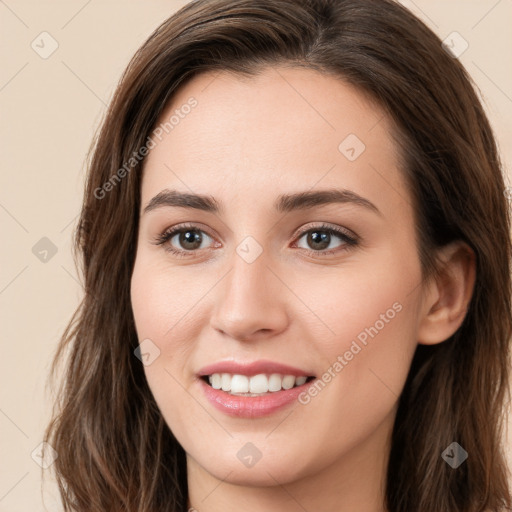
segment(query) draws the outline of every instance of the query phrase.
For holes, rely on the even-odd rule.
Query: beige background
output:
[[[84,174],[84,157],[120,75],[132,54],[157,25],[186,2],[182,1],[152,1],[76,0],[54,1],[0,0],[1,48],[0,88],[2,159],[0,198],[0,220],[2,228],[2,261],[0,273],[0,307],[3,329],[0,394],[0,512],[59,511],[56,491],[50,480],[45,495],[45,509],[41,496],[41,469],[30,456],[41,441],[51,404],[45,385],[50,360],[60,335],[78,303],[81,292],[70,250],[72,233],[80,207]],[[456,30],[470,45],[460,58],[482,91],[490,118],[496,132],[509,178],[512,162],[512,68],[509,60],[512,53],[512,0],[449,1],[404,0],[404,4],[419,16],[443,39]],[[58,251],[45,262],[40,261],[31,250],[43,237],[49,238]],[[43,49],[39,33],[47,31],[58,44],[58,49],[44,60],[31,46],[33,40],[40,53],[51,48],[52,40],[46,35]]]

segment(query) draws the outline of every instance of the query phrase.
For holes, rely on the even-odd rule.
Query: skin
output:
[[[293,512],[306,510],[375,512],[384,510],[384,488],[391,433],[397,405],[417,343],[442,343],[461,325],[474,283],[474,260],[466,247],[455,243],[438,252],[447,269],[440,278],[422,282],[410,193],[399,168],[397,151],[390,136],[391,124],[380,108],[357,90],[337,78],[309,70],[283,66],[264,68],[256,77],[244,78],[227,72],[200,74],[178,91],[162,116],[163,121],[193,96],[199,104],[156,144],[146,159],[142,184],[140,229],[132,285],[132,304],[139,340],[151,339],[161,353],[145,370],[149,386],[168,425],[186,452],[190,507],[202,512],[247,510]],[[202,394],[196,374],[205,365],[229,359],[240,361],[267,359],[298,367],[319,378],[331,368],[331,381],[305,405],[296,402],[270,416],[253,419],[234,418],[214,409]],[[283,214],[272,207],[278,195],[333,188],[349,190],[372,202],[379,212],[354,203],[333,203]],[[145,206],[164,189],[210,195],[224,208],[219,214],[181,207],[163,206],[144,213]],[[163,231],[183,223],[193,223],[204,237],[201,246],[181,259],[154,242]],[[337,373],[331,367],[363,330],[372,326],[397,302],[402,309]],[[337,251],[326,256],[303,234],[325,223],[355,232],[360,242],[352,247],[333,234],[326,250]],[[350,134],[356,134],[367,148],[352,162],[337,147]],[[263,252],[250,264],[236,253],[237,246],[249,235],[257,241]],[[263,455],[254,466],[247,468],[236,455],[250,441]],[[188,251],[177,235],[171,240],[174,248]]]

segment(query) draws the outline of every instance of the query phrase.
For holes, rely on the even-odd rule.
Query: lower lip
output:
[[[256,418],[269,415],[285,407],[295,401],[301,393],[305,391],[315,380],[314,379],[302,385],[290,389],[273,392],[260,396],[247,396],[233,395],[220,389],[216,389],[209,385],[204,380],[199,379],[200,384],[206,397],[215,408],[228,415],[243,418]]]

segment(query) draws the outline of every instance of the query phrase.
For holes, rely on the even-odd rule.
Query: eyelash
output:
[[[339,237],[344,243],[343,245],[334,249],[319,251],[304,249],[308,254],[316,256],[320,255],[325,256],[339,252],[349,250],[349,248],[358,245],[358,239],[339,228],[335,228],[325,224],[308,229],[300,232],[295,239],[299,240],[305,235],[311,232],[324,232]],[[189,231],[201,232],[206,233],[210,238],[214,238],[204,230],[193,224],[183,224],[169,229],[161,233],[156,239],[154,243],[157,245],[164,245],[177,234]],[[187,251],[177,249],[168,244],[164,249],[176,256],[182,258],[188,258],[201,249]]]

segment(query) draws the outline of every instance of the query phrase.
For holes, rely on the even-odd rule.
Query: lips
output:
[[[292,375],[298,377],[302,376],[309,377],[315,374],[309,369],[302,369],[284,364],[267,360],[258,360],[260,361],[246,362],[224,361],[205,366],[199,370],[198,375],[200,377],[208,376],[217,373],[225,373],[252,376],[260,374],[273,374]]]
[[[308,387],[315,378],[310,370],[303,369],[280,363],[264,360],[242,363],[231,361],[223,361],[203,367],[198,373],[200,385],[205,396],[212,405],[223,413],[241,418],[255,418],[271,414],[296,401],[298,396]],[[283,389],[279,386],[272,390],[261,385],[264,379],[271,388],[275,380],[282,382]],[[240,387],[240,383],[235,383],[235,380],[246,381],[246,388]],[[257,382],[257,389],[252,389],[255,379]],[[221,386],[219,379],[222,375],[223,386]],[[286,385],[291,379],[295,384]],[[256,391],[269,390],[260,394]],[[248,381],[251,389],[247,388]],[[281,380],[282,375],[287,376]],[[244,392],[253,390],[257,392]],[[227,388],[224,382],[228,382]],[[267,376],[271,377],[268,381]]]

